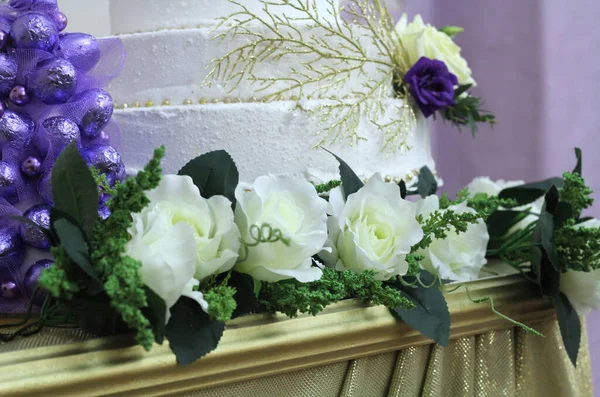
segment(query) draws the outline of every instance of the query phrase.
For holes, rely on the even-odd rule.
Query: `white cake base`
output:
[[[113,116],[121,128],[120,151],[130,174],[143,167],[152,156],[154,148],[165,144],[167,152],[163,165],[165,173],[175,173],[191,159],[205,152],[222,149],[227,150],[236,162],[242,180],[251,181],[258,176],[266,174],[290,174],[304,177],[316,183],[338,178],[338,164],[332,156],[323,150],[314,148],[321,138],[316,135],[319,130],[318,122],[297,107],[297,102],[286,102],[219,104],[157,107],[116,110]],[[347,142],[324,145],[345,160],[361,178],[367,178],[378,172],[393,179],[413,177],[415,171],[426,165],[433,171],[435,166],[431,153],[429,133],[426,120],[419,116],[416,127],[408,140],[411,150],[406,153],[385,154],[381,152],[384,142],[382,132],[366,119],[358,129],[366,139],[352,148]],[[400,100],[388,99],[385,104],[386,113],[379,122],[384,122],[396,113],[402,104]],[[306,106],[318,106],[320,101],[307,101]]]

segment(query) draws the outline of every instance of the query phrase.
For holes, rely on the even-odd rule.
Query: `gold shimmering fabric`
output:
[[[42,329],[39,333],[26,338],[21,338],[9,343],[0,343],[0,353],[5,353],[41,347],[55,346],[88,340],[93,338],[93,336],[78,328],[55,328],[47,327]]]
[[[220,387],[179,394],[184,397],[263,397],[325,397],[330,396],[353,397],[503,397],[593,397],[591,378],[590,360],[585,329],[583,333],[577,368],[572,366],[563,347],[557,322],[551,321],[535,325],[536,329],[544,334],[545,338],[535,336],[518,329],[503,330],[452,340],[448,346],[428,345],[354,360]]]
[[[180,397],[276,397],[295,396],[318,397],[338,397],[346,377],[348,366],[348,362],[342,362],[286,374],[282,374],[224,386],[176,395]]]

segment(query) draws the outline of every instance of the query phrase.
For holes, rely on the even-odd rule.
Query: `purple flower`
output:
[[[409,87],[410,92],[417,103],[424,116],[428,117],[436,111],[446,108],[455,104],[454,99],[454,86],[458,85],[457,77],[449,71],[445,63],[438,60],[433,60],[425,57],[421,57],[406,74],[403,78]]]

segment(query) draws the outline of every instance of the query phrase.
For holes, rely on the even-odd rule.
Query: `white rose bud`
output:
[[[239,184],[234,195],[238,201],[235,213],[235,218],[245,242],[251,244],[255,243],[250,229],[254,226],[268,225],[272,230],[279,230],[285,241],[267,242],[248,248],[248,256],[236,265],[236,270],[249,274],[257,280],[272,282],[294,278],[301,282],[311,282],[321,278],[323,270],[313,266],[312,257],[322,249],[327,237],[327,202],[319,197],[313,185],[304,179],[288,177],[277,177],[271,175],[258,177],[253,184]],[[242,247],[241,252],[243,257],[246,247]]]
[[[424,24],[421,15],[416,15],[412,23],[408,23],[408,17],[404,13],[396,26],[396,30],[400,38],[403,48],[405,52],[404,57],[410,68],[413,65],[423,56],[431,59],[436,59],[445,63],[451,73],[455,75],[461,85],[469,84],[476,85],[476,83],[472,77],[472,72],[468,65],[466,60],[461,56],[461,49],[452,39],[448,34],[440,31],[429,24]]]
[[[330,208],[331,216],[328,221],[330,234],[327,245],[328,251],[324,251],[319,255],[328,265],[341,271],[349,269],[359,273],[368,270],[375,270],[377,280],[387,280],[394,276],[405,274],[408,270],[408,264],[405,259],[411,248],[423,238],[423,231],[416,219],[416,205],[401,198],[399,186],[384,182],[379,174],[375,174],[359,191],[351,195],[344,201],[342,188],[332,190],[330,197]]]
[[[600,308],[600,268],[589,272],[578,271],[572,270],[568,270],[561,274],[560,285],[560,289],[567,297],[579,316],[586,316],[594,310]],[[600,220],[596,219],[592,219],[574,226],[578,228],[582,227],[591,228],[600,228]]]
[[[485,193],[491,196],[495,196],[505,189],[525,184],[525,182],[520,180],[514,181],[497,180],[493,181],[488,177],[476,177],[467,187],[467,188],[471,197],[479,193]],[[541,212],[544,202],[544,197],[540,197],[539,199],[527,205],[516,207],[510,210],[519,211],[524,210],[528,208],[532,214],[528,215],[512,227],[507,233],[509,235],[519,230],[523,229],[531,223],[536,221],[540,218],[538,216]]]
[[[489,239],[486,223],[482,220],[475,224],[470,224],[466,232],[458,234],[454,231],[448,232],[446,239],[434,240],[426,250],[418,252],[426,257],[422,262],[422,267],[431,273],[439,275],[443,279],[458,281],[467,281],[477,279],[481,269],[487,262],[485,256]],[[439,198],[435,196],[430,196],[419,201],[418,213],[424,215],[425,219],[433,212],[439,209]],[[465,202],[448,208],[457,213],[476,212],[472,209],[467,207]],[[446,210],[441,210],[442,214]]]

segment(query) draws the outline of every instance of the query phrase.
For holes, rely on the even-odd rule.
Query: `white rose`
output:
[[[199,190],[189,176],[169,175],[163,177],[159,187],[147,193],[147,195],[151,202],[149,208],[168,214],[172,217],[173,223],[184,222],[193,229],[196,265],[195,278],[201,281],[207,277],[231,270],[238,258],[240,232],[234,221],[234,216],[230,201],[223,196],[214,196],[208,199],[202,197]]]
[[[312,257],[322,249],[327,237],[327,202],[319,197],[313,185],[303,179],[288,177],[277,177],[271,175],[258,177],[253,184],[239,184],[234,195],[238,201],[235,213],[235,219],[240,229],[244,242],[254,244],[250,231],[253,225],[260,227],[265,224],[280,231],[287,244],[282,241],[270,243],[261,243],[248,249],[248,257],[236,265],[236,270],[249,274],[256,279],[269,282],[295,278],[303,283],[318,280],[322,275],[322,270],[313,266]]]
[[[504,189],[522,185],[526,183],[520,180],[514,181],[497,180],[493,181],[488,177],[476,177],[467,187],[471,197],[478,193],[485,193],[491,196],[496,196]],[[518,230],[522,230],[531,223],[536,221],[540,218],[538,216],[541,212],[544,202],[544,197],[540,197],[539,199],[527,205],[513,208],[516,211],[524,210],[528,208],[532,214],[528,215],[512,227],[506,234],[511,234]]]
[[[491,196],[496,196],[504,189],[521,185],[526,183],[523,181],[511,181],[499,180],[493,181],[488,177],[477,177],[471,182],[467,185],[467,190],[468,188],[470,194],[473,195],[480,193],[485,193]]]
[[[194,291],[200,280],[210,275],[231,269],[236,261],[239,247],[239,231],[233,221],[233,214],[230,201],[223,197],[213,197],[207,200],[201,197],[198,189],[189,176],[168,175],[163,177],[159,186],[146,194],[151,202],[141,213],[132,215],[133,225],[128,231],[131,237],[127,245],[127,255],[139,260],[142,264],[141,272],[144,283],[165,301],[167,308],[172,307],[182,295],[195,299],[208,312],[208,305],[201,292]]]
[[[560,285],[560,289],[567,297],[579,316],[585,316],[594,310],[600,308],[600,268],[589,272],[578,271],[572,270],[568,270],[561,274]],[[600,228],[600,220],[596,219],[592,219],[575,226],[575,227]]]
[[[320,255],[326,264],[341,271],[349,269],[358,272],[374,269],[377,280],[387,280],[394,276],[405,274],[409,268],[405,258],[411,248],[423,238],[423,231],[416,219],[416,204],[401,198],[399,187],[394,184],[385,183],[379,174],[375,174],[358,192],[351,194],[344,203],[342,188],[333,189],[330,196],[329,237],[327,247],[330,252],[324,251]]]
[[[487,262],[485,257],[489,236],[485,222],[481,219],[478,223],[469,225],[466,232],[458,234],[453,231],[449,232],[446,239],[434,240],[426,250],[418,252],[426,257],[422,262],[422,267],[433,274],[439,274],[440,278],[456,281],[467,281],[477,279],[481,269]],[[430,196],[418,202],[418,213],[423,214],[425,218],[434,211],[439,210],[439,198],[435,196]],[[463,202],[458,205],[450,206],[449,209],[459,213],[476,213]]]
[[[412,23],[408,23],[408,17],[404,13],[396,26],[396,30],[400,38],[403,47],[405,60],[409,66],[414,65],[422,56],[432,59],[436,59],[444,62],[447,66],[449,71],[455,75],[461,85],[468,84],[477,85],[472,77],[472,72],[468,65],[466,60],[461,56],[461,49],[448,35],[438,30],[429,24],[424,24],[420,15],[416,15]]]

